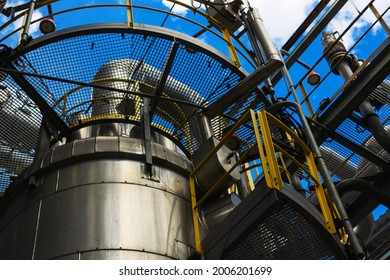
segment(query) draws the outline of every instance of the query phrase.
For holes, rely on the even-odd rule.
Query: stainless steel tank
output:
[[[191,162],[179,154],[156,143],[152,143],[153,167],[153,176],[144,174],[144,150],[143,141],[139,139],[114,136],[99,136],[75,141],[52,149],[20,175],[14,187],[9,189],[0,206],[0,259],[186,259],[194,246],[188,175],[192,167]]]

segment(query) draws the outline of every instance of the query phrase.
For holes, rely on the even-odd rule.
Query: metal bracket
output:
[[[153,164],[152,160],[151,139],[150,117],[150,111],[149,98],[144,98],[143,101],[143,106],[141,109],[141,131],[142,139],[144,140],[145,154],[145,172],[150,175],[152,175],[152,164]]]
[[[150,122],[152,119],[155,111],[160,101],[161,97],[163,91],[170,72],[178,49],[180,44],[175,41],[171,42],[171,46],[169,54],[165,62],[163,70],[162,70],[160,79],[155,91],[155,97],[152,103],[151,109],[150,112]]]

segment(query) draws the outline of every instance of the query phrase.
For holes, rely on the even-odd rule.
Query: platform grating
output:
[[[319,232],[314,228],[312,224],[295,209],[291,205],[284,203],[281,207],[275,210],[272,215],[266,218],[263,223],[258,226],[254,229],[240,241],[232,249],[225,253],[224,259],[237,260],[247,259],[250,260],[262,259],[267,260],[294,260],[327,259],[336,259],[336,254],[327,243]]]

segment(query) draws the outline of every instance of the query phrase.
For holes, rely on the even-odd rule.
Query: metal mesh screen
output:
[[[35,154],[42,114],[27,95],[38,94],[71,129],[90,121],[113,120],[136,123],[140,122],[140,111],[143,104],[143,97],[147,96],[154,100],[156,89],[164,73],[165,67],[174,44],[179,44],[176,52],[173,56],[172,66],[167,72],[168,76],[154,111],[151,126],[163,132],[181,144],[190,155],[200,144],[200,134],[195,115],[199,108],[204,108],[215,102],[240,80],[245,75],[218,53],[198,47],[195,41],[190,43],[168,35],[139,31],[133,33],[128,29],[107,32],[96,29],[92,31],[85,31],[54,38],[26,48],[24,54],[14,53],[12,60],[12,66],[25,74],[25,78],[35,93],[23,89],[8,75],[1,83],[0,109],[0,154],[0,191],[5,189],[9,184],[12,176],[18,175],[20,171],[31,163]],[[254,92],[249,98],[242,99],[224,112],[226,117],[218,117],[212,120],[217,137],[221,137],[223,128],[233,124],[250,107],[258,109],[264,105]],[[236,133],[243,141],[243,150],[254,141],[252,129],[243,127]]]
[[[52,108],[70,125],[76,125],[74,115],[82,113],[82,118],[88,120],[93,114],[91,107],[97,103],[118,103],[129,97],[123,92],[127,90],[150,94],[154,94],[173,42],[168,39],[140,34],[125,34],[109,33],[78,36],[51,43],[31,51],[16,60],[14,64],[17,69],[24,72],[43,75],[67,80],[55,81],[48,79],[27,76],[27,79]],[[239,81],[243,73],[235,73],[239,70],[226,66],[222,59],[216,59],[202,52],[181,44],[177,51],[166,83],[151,124],[171,135],[179,141],[191,152],[197,149],[199,145],[199,139],[195,121],[193,117],[198,108],[173,101],[178,99],[202,107],[206,107],[224,94],[228,89]],[[127,60],[129,65],[115,68],[112,64],[110,73],[95,76],[101,67],[111,61],[121,62]],[[104,89],[98,89],[85,85],[78,85],[77,82],[92,83],[99,86],[117,89],[120,91],[110,90],[109,97],[105,97],[100,94],[93,100],[95,91],[101,93]],[[127,119],[131,121],[139,121],[136,115],[143,103],[140,98],[131,96],[135,105],[133,112],[134,116],[130,115]],[[110,110],[101,109],[94,119],[113,117]],[[246,109],[240,106],[240,110],[231,113],[232,117],[239,117]]]
[[[312,224],[295,209],[291,205],[284,203],[281,207],[274,211],[272,215],[265,219],[263,223],[258,226],[228,252],[223,259],[234,259],[238,260],[247,259],[280,259],[336,259],[335,253],[329,246],[321,235]]]
[[[0,192],[3,192],[11,182],[13,177],[19,174],[25,168],[32,163],[38,138],[39,129],[42,117],[35,104],[31,100],[9,76],[1,83],[2,89],[0,89]]]

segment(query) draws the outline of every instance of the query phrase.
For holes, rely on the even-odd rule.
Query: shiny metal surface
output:
[[[108,136],[101,136],[72,142],[51,150],[23,175],[25,179],[18,178],[19,184],[0,206],[0,256],[4,259],[54,259],[185,259],[191,253],[193,246],[192,216],[188,180],[188,174],[191,169],[191,163],[180,155],[156,143],[152,143],[152,154],[155,162],[152,177],[143,173],[143,159],[144,153],[143,142],[139,139]]]
[[[192,235],[191,226],[190,205],[187,201],[165,191],[139,185],[114,183],[104,183],[68,189],[58,193],[43,200],[34,259],[48,259],[82,251],[101,249],[122,249],[144,251],[153,254],[166,255],[172,258],[185,259],[188,255],[188,248]],[[176,240],[185,243],[178,243]]]
[[[35,108],[30,108],[23,110],[23,102],[17,98],[12,98],[16,93],[7,89],[3,90],[0,90],[0,139],[6,142],[10,145],[17,147],[23,152],[35,149],[35,142],[38,137],[40,124],[40,120],[34,117],[36,115]],[[16,126],[19,130],[14,130]]]
[[[57,260],[123,260],[127,259],[146,260],[170,260],[171,258],[164,256],[160,255],[150,254],[150,252],[143,252],[127,250],[120,250],[116,248],[115,249],[105,250],[95,250],[84,252],[80,252],[76,254],[73,254],[55,258]]]
[[[236,162],[235,157],[231,150],[225,146],[222,147],[205,165],[198,173],[196,177],[197,182],[201,190],[206,194],[210,189]],[[193,154],[193,158],[195,166],[201,162],[205,157],[217,144],[218,140],[213,137],[211,137]],[[221,184],[220,183],[213,195],[215,197],[240,179],[238,168],[235,168]]]
[[[21,212],[14,212],[8,211],[8,213],[2,214],[2,217],[0,225],[0,259],[4,260],[5,259],[11,260],[16,259],[27,259],[31,260],[33,255],[36,227],[39,209],[39,201],[37,201],[23,211]],[[12,215],[14,216],[11,220],[10,217],[4,217],[4,215]],[[23,195],[20,199],[27,199]],[[6,220],[10,220],[9,223],[5,223]]]
[[[94,81],[104,86],[122,90],[135,91],[133,92],[141,91],[147,93],[154,93],[154,89],[157,85],[162,72],[154,67],[136,60],[124,59],[119,59],[108,62],[99,69],[94,78]],[[140,116],[139,105],[141,101],[139,97],[134,95],[124,96],[124,94],[120,92],[111,91],[94,88],[92,96],[93,102],[91,109],[91,115],[94,116],[112,114],[123,114],[124,107],[120,105],[124,97],[128,100],[125,107],[126,115],[135,116]],[[181,99],[185,96],[189,96],[191,100],[185,100],[200,104],[204,102],[204,98],[184,84],[168,76],[164,91],[169,97]],[[176,112],[177,108],[171,107],[174,109],[168,112]],[[144,86],[138,83],[139,81],[149,86]],[[187,95],[181,95],[183,91],[187,92]],[[179,115],[175,117],[183,117]],[[122,80],[127,80],[126,82]]]
[[[4,168],[7,172],[15,174],[21,173],[19,172],[31,164],[33,160],[32,156],[25,154],[24,154],[4,145],[3,146],[0,142],[0,157],[2,160],[0,163],[0,168]],[[12,166],[8,164],[9,162],[13,162]],[[4,166],[1,166],[3,162]]]
[[[344,157],[333,150],[327,147],[321,146],[320,149],[321,153],[324,158],[325,162],[326,162],[330,172],[335,175],[342,180],[344,180],[353,177],[356,173],[358,167],[355,164],[348,160]]]
[[[201,206],[200,213],[200,219],[202,224],[206,231],[210,230],[222,221],[240,204],[241,200],[235,193],[231,193],[225,197],[218,199],[214,201],[208,202]]]

